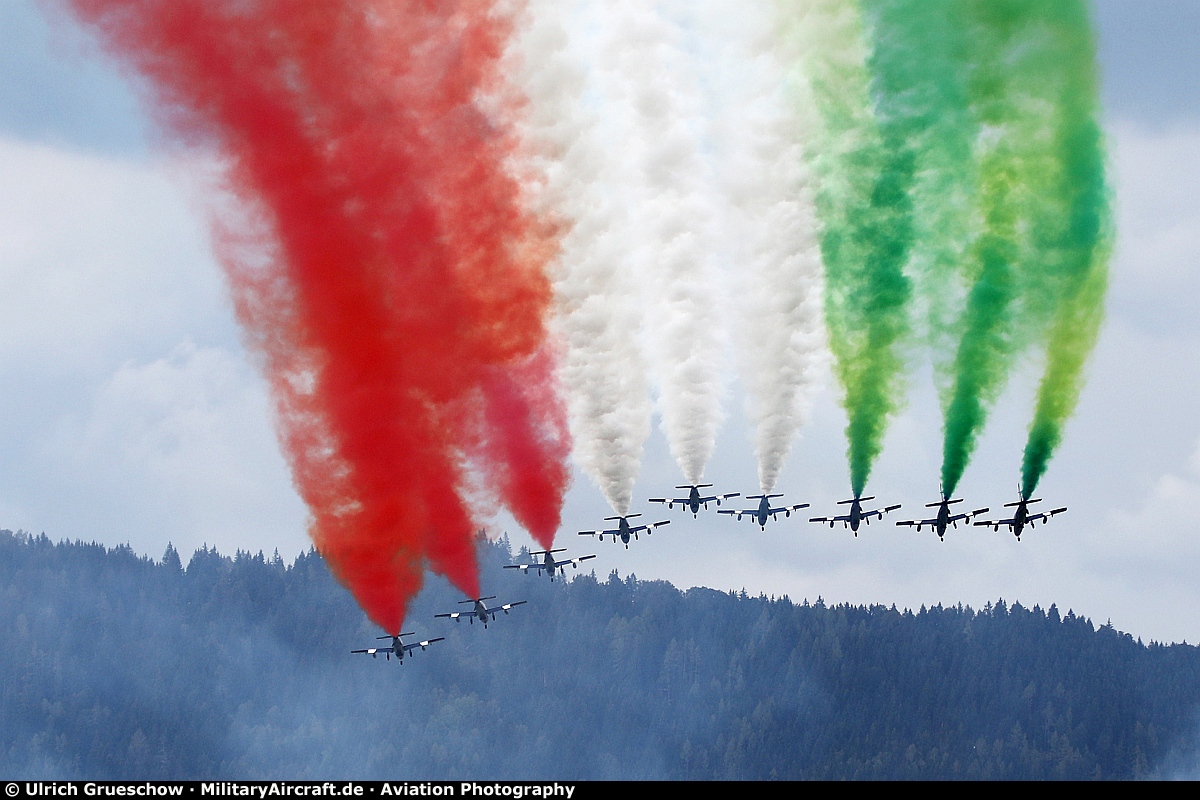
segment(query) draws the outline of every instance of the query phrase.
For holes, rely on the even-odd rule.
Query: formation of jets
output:
[[[896,526],[915,528],[918,532],[927,526],[943,541],[948,528],[957,529],[959,521],[968,526],[989,526],[998,531],[1001,526],[1007,526],[1019,540],[1023,530],[1068,510],[1062,507],[1041,513],[1030,513],[1028,506],[1041,500],[1022,498],[1003,507],[1016,509],[1012,517],[992,520],[978,519],[990,510],[986,507],[956,513],[950,506],[963,502],[962,498],[953,498],[943,492],[940,500],[924,507],[937,510],[932,517],[897,521]],[[883,520],[884,516],[900,508],[900,504],[869,508],[863,505],[877,498],[857,496],[837,502],[850,507],[844,513],[810,518],[809,523],[827,524],[833,529],[839,522],[857,537],[861,525]],[[809,507],[808,503],[772,505],[772,501],[782,498],[782,494],[745,495],[745,499],[759,501],[755,508],[717,508],[717,514],[753,521],[765,531],[768,521],[777,521],[780,515],[790,517],[792,512]],[[679,506],[691,511],[695,518],[712,503],[720,506],[722,501],[743,496],[738,492],[724,494],[702,493],[706,489],[711,490],[713,484],[694,484],[674,487],[688,492],[688,496],[649,498],[649,502],[665,504],[670,509]],[[602,542],[605,536],[611,536],[614,542],[620,538],[628,548],[631,539],[637,540],[639,532],[649,533],[660,526],[670,524],[668,520],[642,525],[633,525],[628,521],[642,515],[631,514],[624,516],[610,517],[605,520],[619,523],[614,529],[580,531],[579,535],[597,536]],[[540,564],[535,560],[537,555],[549,555],[539,551],[532,564],[511,566],[523,570],[534,569],[551,571],[547,562]]]
[[[489,621],[494,622],[497,614],[502,613],[508,615],[510,610],[527,602],[523,600],[490,607],[484,601],[497,599],[495,595],[460,601],[460,604],[473,604],[472,610],[436,614],[434,618],[449,618],[457,621],[465,616],[472,625],[476,618],[480,619],[486,629]],[[376,659],[382,653],[388,661],[394,656],[399,664],[403,664],[404,657],[418,648],[423,651],[431,644],[444,640],[444,636],[405,644],[401,637],[415,635],[410,632],[403,632],[395,635],[375,637],[379,640],[391,640],[391,646],[351,650],[351,654],[366,654]]]
[[[991,528],[995,531],[1006,525],[1019,541],[1023,531],[1066,511],[1066,506],[1048,511],[1031,513],[1028,505],[1041,502],[1040,498],[1021,498],[1002,507],[1015,509],[1010,518],[978,519],[990,511],[987,507],[955,513],[951,506],[963,502],[963,498],[953,498],[943,492],[940,500],[924,506],[936,510],[933,517],[897,521],[896,526],[915,528],[918,532],[928,526],[942,541],[949,527],[957,529],[958,523]],[[840,522],[857,536],[861,523],[870,524],[872,517],[881,522],[884,515],[901,508],[900,504],[865,509],[863,503],[875,500],[874,496],[857,496],[837,503],[850,506],[844,514],[809,518],[809,523],[828,524],[832,529]],[[756,522],[764,532],[768,521],[777,521],[779,513],[789,518],[792,512],[809,507],[808,503],[774,506],[771,501],[783,497],[782,494],[746,495],[746,500],[759,500],[757,507],[746,509],[718,509],[717,513]],[[544,571],[553,582],[556,574],[563,575],[567,566],[577,569],[581,562],[597,557],[593,554],[558,560],[554,554],[564,552],[565,548],[529,552],[530,563],[504,565],[504,569],[516,569],[525,574],[532,570],[540,576]],[[605,518],[617,527],[600,530],[580,531],[579,535],[595,536],[601,541],[609,535],[615,543],[619,538],[628,549],[631,540],[637,540],[641,531],[649,534],[659,527],[670,524],[669,520],[637,525],[629,523],[642,514],[629,514]],[[459,620],[465,617],[471,625],[478,618],[485,628],[501,613],[508,615],[512,609],[528,602],[522,600],[489,607],[485,601],[496,600],[496,595],[460,601],[460,605],[472,605],[470,610],[434,614],[436,618]],[[674,487],[688,490],[688,497],[649,498],[649,502],[661,503],[672,509],[677,505],[691,511],[695,517],[712,502],[719,507],[722,501],[741,496],[738,492],[723,494],[702,494],[701,489],[711,489],[713,484],[694,484]],[[445,639],[441,636],[404,644],[402,637],[415,635],[410,631],[376,638],[391,641],[391,645],[352,650],[352,654],[365,654],[375,658],[382,654],[388,661],[394,656],[401,665],[406,655]]]

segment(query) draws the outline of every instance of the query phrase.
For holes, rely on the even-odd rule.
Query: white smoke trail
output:
[[[687,4],[707,40],[714,43],[701,60],[712,99],[713,139],[718,176],[728,203],[727,256],[732,266],[731,301],[740,372],[747,391],[747,411],[753,425],[760,486],[764,493],[772,491],[798,432],[807,422],[813,397],[820,387],[828,355],[823,313],[823,275],[813,194],[803,149],[814,133],[815,116],[789,89],[788,73],[794,53],[781,51],[774,4],[771,0],[744,0],[740,3],[710,2]]]
[[[630,181],[617,145],[621,140],[620,120],[608,115],[596,84],[601,75],[586,65],[592,63],[589,9],[567,0],[529,0],[518,38],[514,72],[530,101],[527,136],[542,181],[534,196],[544,212],[561,220],[565,228],[554,278],[557,304],[554,331],[565,345],[562,372],[577,463],[598,486],[616,513],[627,515],[650,425],[651,407],[648,391],[645,362],[640,342],[641,312],[633,270],[632,221],[624,188]]]
[[[720,202],[703,152],[707,121],[694,67],[679,26],[644,0],[603,0],[600,7],[607,27],[599,56],[612,106],[627,113],[627,137],[611,144],[615,156],[636,166],[629,196],[634,203],[637,224],[636,256],[649,335],[649,354],[659,388],[663,426],[671,451],[688,483],[698,483],[712,454],[721,419],[722,369],[726,346],[714,281],[718,261]]]
[[[801,151],[810,124],[787,91],[786,56],[780,56],[770,0],[749,0],[742,4],[669,2],[652,5],[630,0],[527,0],[515,73],[530,100],[529,135],[542,177],[537,201],[566,225],[556,280],[558,303],[557,331],[566,346],[563,369],[578,464],[596,482],[617,513],[627,513],[650,420],[642,332],[659,386],[664,432],[686,480],[699,483],[713,450],[720,421],[725,332],[715,284],[720,262],[732,264],[734,293],[726,305],[737,310],[742,373],[747,386],[762,488],[770,491],[808,411],[826,353],[822,313],[822,275],[812,197]]]

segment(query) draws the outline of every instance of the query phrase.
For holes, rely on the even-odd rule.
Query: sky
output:
[[[171,541],[185,556],[203,544],[292,556],[307,548],[306,514],[277,447],[265,385],[240,343],[224,281],[208,243],[204,185],[213,165],[162,140],[134,84],[68,21],[51,19],[34,0],[0,1],[0,527],[132,547],[157,558]],[[683,481],[658,430],[649,441],[632,511],[673,523],[626,548],[575,535],[612,513],[596,488],[577,471],[556,544],[574,555],[596,552],[595,571],[789,597],[904,606],[1005,601],[1069,609],[1148,640],[1200,642],[1200,430],[1195,400],[1200,390],[1200,3],[1109,0],[1095,4],[1117,232],[1107,316],[1079,406],[1039,491],[1048,506],[1070,510],[1021,538],[980,528],[950,530],[945,539],[893,525],[937,498],[942,422],[927,366],[914,372],[904,412],[895,421],[866,491],[903,510],[857,536],[793,518],[759,527],[723,517],[667,511],[643,502]],[[1017,372],[997,407],[958,492],[971,508],[1012,502],[1039,369],[1031,360]],[[778,485],[790,502],[810,502],[800,517],[830,514],[849,493],[841,409],[829,377]],[[727,417],[706,476],[722,491],[756,491],[755,461],[737,384],[726,398]],[[509,520],[497,518],[492,530],[509,532],[515,546],[530,542]]]

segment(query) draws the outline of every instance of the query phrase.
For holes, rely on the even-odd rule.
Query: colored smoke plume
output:
[[[227,162],[226,183],[238,211],[217,214],[216,239],[247,341],[264,365],[276,406],[279,432],[298,490],[311,511],[311,535],[333,571],[383,629],[396,632],[427,567],[444,574],[471,597],[479,594],[473,539],[477,525],[467,505],[465,454],[474,453],[489,485],[544,547],[551,544],[567,479],[562,410],[553,387],[553,361],[544,343],[551,288],[543,268],[556,250],[553,231],[524,209],[521,187],[509,168],[517,149],[512,124],[521,106],[506,90],[498,68],[512,27],[497,3],[402,0],[65,0],[78,17],[97,31],[106,47],[147,79],[160,117],[181,138],[214,146]]]
[[[1083,364],[1097,336],[1106,282],[1108,207],[1102,143],[1099,133],[1094,41],[1084,2],[1039,3],[1028,0],[967,3],[972,43],[972,105],[990,135],[981,148],[980,189],[984,226],[972,253],[977,264],[956,356],[953,392],[947,406],[942,477],[944,490],[952,493],[964,470],[989,409],[1001,391],[1018,354],[1034,345],[1047,347],[1047,364],[1022,471],[1025,496],[1032,492],[1079,396]]]
[[[529,0],[511,54],[511,71],[531,101],[524,131],[527,146],[543,177],[535,197],[547,215],[562,221],[559,256],[552,264],[555,299],[554,329],[566,347],[560,374],[566,390],[576,461],[602,492],[616,514],[628,514],[652,415],[646,361],[641,338],[643,316],[633,258],[637,226],[628,188],[634,181],[623,150],[612,145],[624,138],[621,115],[608,108],[609,82],[620,78],[591,66],[600,58],[594,51],[610,32],[604,9],[556,0]]]
[[[910,333],[909,307],[913,285],[905,270],[913,240],[912,188],[916,161],[903,118],[878,117],[871,96],[870,54],[858,7],[829,0],[810,0],[789,5],[781,18],[787,48],[798,54],[801,64],[794,89],[796,104],[814,104],[819,112],[821,128],[805,147],[816,178],[816,206],[822,227],[820,238],[825,268],[825,314],[836,373],[844,392],[843,402],[849,421],[846,429],[852,490],[860,495],[881,448],[889,419],[899,408],[902,397],[904,358],[901,348]]]
[[[659,390],[662,425],[671,452],[688,484],[699,483],[713,451],[721,418],[725,337],[715,284],[722,204],[703,158],[707,123],[684,26],[653,5],[637,0],[607,0],[605,7],[609,22],[600,63],[608,67],[610,95],[626,112],[627,126],[619,156],[633,163],[626,195],[636,206],[636,223],[632,242],[643,299],[644,323],[649,335],[647,353]]]
[[[1082,388],[1084,364],[1096,342],[1103,318],[1112,237],[1110,195],[1106,180],[1103,137],[1100,125],[1094,39],[1085,2],[1074,0],[1046,8],[1048,27],[1058,45],[1062,68],[1058,82],[1062,108],[1054,132],[1058,168],[1053,172],[1052,215],[1049,227],[1048,267],[1041,282],[1054,313],[1046,344],[1046,363],[1022,464],[1022,495],[1029,498],[1036,488],[1062,436],[1063,427],[1076,406]]]
[[[706,36],[693,59],[712,98],[713,169],[724,193],[727,221],[724,242],[730,267],[729,296],[718,303],[731,317],[741,377],[746,389],[746,413],[753,427],[760,493],[773,493],[794,441],[808,420],[813,397],[820,387],[828,354],[822,306],[823,282],[811,173],[803,159],[803,144],[809,141],[814,124],[810,108],[791,102],[784,91],[791,54],[781,51],[772,1],[750,0],[735,4],[723,2],[682,3],[699,19],[691,24]]]

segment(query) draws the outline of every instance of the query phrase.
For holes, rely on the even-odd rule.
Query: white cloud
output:
[[[158,166],[113,160],[0,139],[0,369],[86,370],[127,358],[136,350],[156,347],[165,331],[191,330],[206,336],[229,336],[228,315],[212,315],[223,306],[225,289],[207,251],[205,227],[183,198],[180,186]]]
[[[131,162],[59,150],[48,146],[0,140],[0,380],[6,388],[0,399],[0,526],[45,531],[54,538],[92,538],[112,544],[129,541],[141,552],[158,556],[169,539],[185,554],[205,541],[229,552],[238,547],[295,552],[305,546],[304,514],[276,445],[263,383],[244,359],[220,271],[209,252],[204,220],[188,199],[207,178],[192,164]]]
[[[220,348],[199,348],[189,342],[176,346],[168,356],[148,363],[126,363],[98,387],[86,417],[62,419],[45,453],[54,464],[73,466],[72,478],[102,500],[124,524],[121,528],[140,550],[154,552],[169,538],[185,555],[205,541],[230,554],[237,548],[269,551],[276,546],[293,554],[301,543],[304,516],[295,499],[278,490],[289,479],[269,424],[269,403],[262,383],[239,355]]]
[[[1112,306],[1152,328],[1187,327],[1193,322],[1200,288],[1200,188],[1200,129],[1188,127],[1155,132],[1129,123],[1117,123],[1110,132],[1117,213],[1117,239],[1113,263]]]

